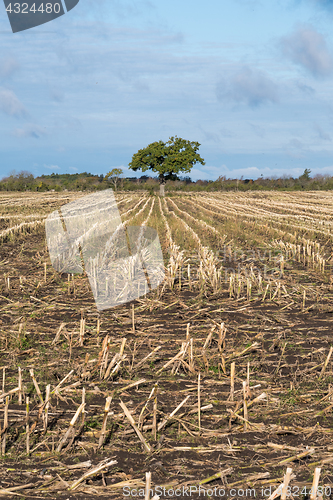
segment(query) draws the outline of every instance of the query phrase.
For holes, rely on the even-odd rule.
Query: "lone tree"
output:
[[[310,176],[311,170],[307,168],[306,168],[303,173],[299,178],[299,179],[303,180],[308,181],[310,180]]]
[[[105,175],[104,179],[109,181],[114,185],[114,189],[117,190],[117,186],[120,179],[120,177],[123,173],[123,170],[119,168],[115,168],[113,169]]]
[[[308,182],[309,182],[311,178],[310,177],[311,170],[307,168],[306,168],[303,173],[303,174],[299,176],[299,179],[301,183],[301,187],[304,188]]]
[[[204,161],[197,152],[200,145],[198,142],[191,142],[177,137],[172,137],[165,143],[162,141],[152,143],[145,148],[140,150],[132,156],[132,160],[129,164],[129,168],[135,171],[140,170],[144,171],[151,170],[159,174],[160,190],[160,195],[164,197],[165,191],[165,184],[167,180],[178,180],[177,174],[181,172],[188,173],[195,164],[199,162],[203,165],[205,165]]]

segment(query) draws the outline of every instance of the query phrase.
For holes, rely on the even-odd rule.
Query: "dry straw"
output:
[[[107,420],[111,402],[112,400],[112,396],[110,396],[106,398],[106,401],[105,406],[101,434],[99,439],[98,448],[98,449],[102,447],[105,438],[106,430]]]
[[[43,399],[39,386],[36,379],[34,375],[34,370],[32,369],[30,369],[29,372],[32,379],[37,393],[42,405],[43,405],[44,402]]]
[[[71,421],[69,426],[63,437],[60,441],[57,448],[57,452],[60,452],[67,440],[74,432],[74,426],[79,416],[84,409],[85,405],[85,403],[81,403],[81,404],[77,410]]]
[[[321,379],[324,375],[326,369],[332,354],[333,350],[333,346],[331,346],[329,352],[325,361],[323,367],[319,376],[319,379]]]
[[[134,420],[132,416],[124,403],[120,399],[120,405],[132,426],[139,438],[143,445],[146,452],[149,453],[151,452],[151,449],[149,445],[136,425]]]

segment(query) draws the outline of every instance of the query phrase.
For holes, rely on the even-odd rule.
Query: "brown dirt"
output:
[[[290,306],[290,297],[264,301],[254,294],[251,300],[230,298],[227,290],[215,294],[189,290],[185,280],[180,291],[177,281],[174,290],[165,291],[157,303],[157,292],[152,292],[146,299],[134,302],[136,331],[132,333],[129,304],[98,314],[87,279],[83,276],[75,277],[75,293],[68,289],[67,275],[60,276],[52,270],[45,247],[44,233],[41,227],[27,236],[21,235],[0,245],[1,271],[11,277],[9,291],[2,280],[0,292],[1,367],[6,367],[5,392],[17,387],[17,368],[22,367],[24,392],[30,400],[30,449],[40,446],[27,457],[25,450],[25,405],[19,405],[17,394],[10,396],[6,452],[0,459],[0,487],[7,488],[34,483],[31,487],[16,491],[23,498],[85,499],[96,496],[102,499],[123,498],[128,491],[114,485],[122,481],[132,481],[132,497],[141,495],[146,472],[151,471],[153,487],[166,487],[166,492],[160,498],[171,498],[171,488],[184,488],[178,498],[187,498],[190,486],[192,500],[210,494],[212,498],[240,497],[243,493],[232,494],[231,489],[255,488],[257,498],[268,498],[267,488],[280,485],[288,465],[296,476],[291,482],[295,498],[307,498],[315,467],[321,467],[320,484],[333,492],[332,398],[329,394],[333,383],[332,359],[320,379],[320,374],[332,341],[331,333],[333,317],[332,291],[322,275],[303,270],[302,281],[317,291],[308,298],[304,312],[301,298]],[[143,429],[143,434],[153,451],[147,454],[118,403],[122,400],[132,413],[136,423],[155,383],[158,383],[157,423],[161,422],[190,394],[189,400],[153,439],[151,429]],[[43,432],[43,419],[37,415],[40,403],[28,371],[32,367],[44,397],[47,384],[53,389],[71,370],[75,371],[63,387],[79,382],[75,387],[52,397],[47,432]],[[104,380],[99,377],[98,357],[106,334],[110,340],[109,362],[119,349],[122,339],[126,338],[125,353],[127,357],[115,377]],[[174,365],[156,373],[166,362],[178,353],[185,338],[187,322],[194,345],[194,374],[181,364],[177,373],[171,373]],[[88,469],[68,469],[68,466],[88,461],[94,466],[105,459],[117,460],[117,464],[85,481],[73,493],[67,490]],[[75,427],[75,438],[59,452],[54,451],[81,402],[83,387],[86,391],[85,421],[79,419]],[[250,402],[265,391],[266,397],[248,408],[248,430],[232,411],[243,417],[243,395],[242,382],[246,380],[248,362],[250,369]],[[105,400],[111,394],[112,398],[104,446],[98,451],[99,433],[102,425]],[[201,407],[212,405],[201,413],[201,432],[198,427],[197,409],[197,379],[201,372]],[[230,363],[236,363],[235,402],[230,401]],[[218,349],[218,330],[223,321],[227,330],[222,354]],[[146,409],[143,425],[152,426],[153,404],[151,399]],[[230,474],[199,486],[199,482],[230,467]],[[78,343],[81,314],[86,320],[83,348]],[[203,344],[215,324],[212,341],[206,351],[207,365],[202,354]],[[289,282],[299,283],[299,266],[295,265],[288,275]],[[57,345],[51,345],[61,322],[67,323]],[[162,348],[136,370],[136,365],[158,345]],[[122,392],[122,388],[141,379],[145,381]],[[0,404],[0,422],[3,429],[4,404]],[[45,260],[48,264],[47,282],[43,280]],[[101,320],[100,337],[96,332],[97,317]],[[298,454],[311,448],[310,453],[297,459]],[[215,493],[220,489],[225,489],[225,495]],[[256,342],[255,347],[239,355]],[[72,341],[71,356],[69,346],[70,337]]]

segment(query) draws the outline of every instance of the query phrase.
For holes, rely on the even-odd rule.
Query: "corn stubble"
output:
[[[213,486],[219,483],[233,485],[272,486],[271,499],[288,497],[288,489],[307,466],[310,471],[309,491],[311,500],[321,499],[320,479],[321,467],[331,473],[331,428],[324,423],[332,408],[332,347],[325,331],[308,330],[302,321],[330,310],[333,208],[326,193],[248,193],[185,193],[169,197],[148,197],[145,193],[117,194],[123,227],[134,225],[150,226],[158,229],[165,258],[165,281],[160,287],[130,305],[130,318],[126,304],[108,312],[96,313],[85,277],[66,275],[63,281],[53,272],[48,260],[41,229],[47,214],[43,212],[47,199],[49,212],[79,194],[33,194],[20,200],[26,208],[19,217],[10,210],[20,199],[0,195],[0,210],[5,226],[0,233],[1,246],[17,245],[24,257],[25,239],[37,238],[39,247],[31,262],[32,274],[11,266],[8,258],[1,261],[3,276],[0,292],[4,316],[9,313],[16,319],[11,325],[0,325],[3,352],[2,391],[0,395],[1,453],[4,460],[14,456],[20,461],[41,459],[50,464],[47,481],[0,488],[1,495],[26,488],[41,496],[61,491],[104,491],[115,499],[123,486],[145,488],[145,498],[151,498],[149,490],[161,481],[156,471],[166,471],[168,483],[173,484],[183,455],[168,463],[167,452],[191,453],[185,461],[183,481],[192,476],[191,485]],[[132,473],[117,470],[117,452],[127,450],[130,464],[133,451],[146,460],[147,471],[143,477],[133,460]],[[241,434],[250,453],[261,455],[255,466],[263,472],[243,473],[241,469],[251,465],[234,436]],[[63,462],[80,455],[95,457],[95,466],[91,460],[68,466]],[[304,436],[296,446],[288,446],[287,435]],[[47,372],[55,366],[60,374],[55,384]],[[59,321],[52,318],[52,307],[62,311]],[[292,465],[282,477],[280,470],[285,464]],[[159,469],[153,466],[155,453],[159,458]],[[205,468],[216,469],[214,476],[205,472]],[[308,340],[321,345],[313,350]],[[271,435],[278,437],[279,444],[271,442]],[[252,441],[253,432],[260,442]]]

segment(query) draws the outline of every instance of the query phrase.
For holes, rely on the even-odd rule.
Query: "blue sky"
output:
[[[193,167],[190,175],[194,179],[215,179],[219,176],[252,178],[287,175],[299,176],[308,167],[315,174],[333,174],[333,34],[333,0],[208,0],[201,2],[194,0],[80,0],[78,6],[62,17],[36,28],[12,34],[3,3],[0,4],[0,178],[14,171],[27,170],[35,174],[89,172],[103,175],[114,167],[123,168],[125,175],[136,175],[126,168],[134,153],[152,142],[176,136],[201,143],[199,152],[207,164]]]

